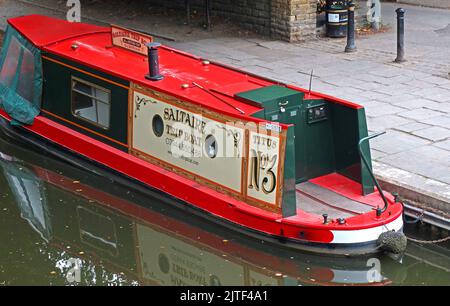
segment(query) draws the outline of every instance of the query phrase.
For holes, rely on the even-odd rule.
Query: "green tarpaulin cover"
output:
[[[22,36],[12,27],[8,26],[5,37],[0,59],[0,105],[13,119],[12,124],[19,125],[29,125],[33,123],[35,117],[39,114],[41,105],[42,81],[42,66],[40,50],[35,47]]]

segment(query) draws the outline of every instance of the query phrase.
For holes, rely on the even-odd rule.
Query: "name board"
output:
[[[131,146],[130,153],[157,165],[245,202],[275,212],[280,212],[282,199],[284,152],[284,132],[279,124],[263,122],[259,125],[251,121],[245,122],[213,112],[207,112],[204,116],[200,107],[144,88],[134,84],[130,97],[131,104],[130,123],[130,134]]]
[[[154,98],[134,90],[133,96],[134,102],[133,129],[133,149],[154,157],[173,166],[177,169],[200,177],[237,192],[241,193],[241,183],[244,142],[244,129],[222,122],[208,118],[202,115]]]
[[[146,44],[153,42],[153,38],[151,36],[147,35],[127,29],[113,25],[111,25],[111,29],[112,43],[114,45],[143,55],[147,55],[147,49]]]

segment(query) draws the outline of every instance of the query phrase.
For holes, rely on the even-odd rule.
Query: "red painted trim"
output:
[[[342,99],[338,98],[325,94],[313,91],[309,92],[309,90],[304,89],[294,85],[286,85],[286,87],[295,90],[306,93],[305,94],[305,99],[317,99],[321,98],[327,100],[327,101],[332,103],[344,105],[344,106],[355,109],[360,109],[364,107],[360,105],[359,104]]]

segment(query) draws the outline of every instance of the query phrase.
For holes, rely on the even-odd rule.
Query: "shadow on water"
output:
[[[83,284],[98,285],[113,284],[136,285],[316,285],[450,284],[450,251],[442,246],[422,246],[410,243],[407,251],[401,260],[383,256],[376,258],[330,258],[291,251],[246,238],[202,220],[159,200],[114,182],[110,179],[77,168],[18,143],[14,144],[0,137],[0,268],[0,284],[12,285]],[[76,269],[79,264],[80,274]]]

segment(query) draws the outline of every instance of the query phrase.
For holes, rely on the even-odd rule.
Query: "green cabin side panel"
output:
[[[124,88],[90,75],[92,74],[119,84],[129,87],[129,82],[116,78],[112,76],[51,55],[51,57],[58,61],[77,69],[68,67],[47,59],[43,58],[43,68],[44,76],[42,109],[76,124],[74,125],[47,114],[43,113],[43,115],[48,117],[79,132],[89,136],[124,151],[129,149],[125,146],[121,145],[107,139],[110,138],[124,144],[128,144],[128,90]],[[106,129],[72,115],[71,96],[71,82],[72,76],[82,80],[102,87],[111,91],[110,122],[110,127]],[[78,127],[76,125],[82,126],[88,129],[107,137],[107,138],[102,137]],[[88,72],[89,74],[84,73],[78,69]]]
[[[336,167],[335,165],[334,142],[333,123],[334,119],[332,114],[330,111],[330,103],[329,103],[322,99],[314,99],[312,100],[304,100],[304,111],[301,118],[303,135],[300,140],[300,144],[305,152],[299,162],[305,164],[305,176],[297,180],[300,182],[334,172]],[[318,107],[323,107],[327,116],[323,119],[317,120],[310,118],[310,112],[313,112]]]
[[[253,116],[271,121],[287,124],[293,124],[294,133],[293,134],[295,150],[295,163],[293,166],[296,172],[296,182],[299,183],[334,171],[335,165],[333,144],[332,119],[329,115],[328,103],[322,99],[305,99],[304,93],[277,85],[274,85],[236,94],[236,96],[244,101],[249,102],[264,108],[264,109]],[[316,120],[310,118],[311,114],[316,108],[324,106],[326,117]]]
[[[368,141],[362,144],[362,152],[366,158],[369,164],[370,168],[371,169],[367,169],[367,168],[360,158],[361,170],[361,182],[363,190],[363,194],[366,195],[374,192],[374,183],[370,174],[369,175],[369,171],[373,171],[372,166],[372,161],[370,148],[370,144]],[[358,110],[358,119],[359,135],[359,139],[361,139],[368,136],[368,130],[364,107]]]
[[[282,212],[282,216],[285,217],[296,215],[296,179],[295,162],[296,154],[295,149],[294,126],[288,128],[286,140],[285,158],[284,167],[284,180],[283,189]]]
[[[364,108],[355,109],[339,104],[332,104],[334,141],[336,168],[337,172],[353,180],[361,183],[363,187],[363,194],[368,194],[373,192],[374,188],[368,171],[363,164],[360,158],[358,150],[358,143],[360,139],[368,135],[367,126]],[[368,143],[363,145],[363,151],[368,160],[371,161],[370,148]]]

